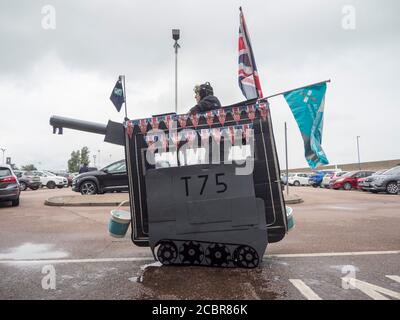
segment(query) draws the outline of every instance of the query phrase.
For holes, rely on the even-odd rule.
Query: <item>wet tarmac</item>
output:
[[[295,188],[305,200],[303,204],[293,205],[296,227],[283,241],[268,246],[267,253],[261,266],[252,270],[202,267],[165,267],[155,263],[149,249],[135,247],[128,237],[116,240],[107,235],[107,224],[111,208],[64,208],[43,206],[44,199],[50,195],[71,194],[70,189],[27,191],[22,194],[20,207],[14,208],[4,204],[0,204],[0,299],[221,299],[225,300],[246,299],[254,300],[321,299],[372,299],[380,294],[370,296],[363,291],[369,285],[384,292],[383,297],[397,300],[400,289],[400,197],[381,194],[376,195],[354,191],[350,192],[305,188]],[[342,278],[351,276],[359,281],[359,287],[350,288]]]

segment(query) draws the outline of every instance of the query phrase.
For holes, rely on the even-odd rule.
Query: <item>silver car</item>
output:
[[[0,202],[8,201],[12,201],[12,206],[18,206],[19,204],[20,191],[20,187],[17,176],[14,173],[11,167],[7,165],[0,165]]]
[[[398,194],[399,190],[398,186],[400,183],[400,166],[396,166],[386,171],[380,175],[374,175],[366,179],[368,185],[362,189],[372,192],[372,193],[385,192],[389,194]]]

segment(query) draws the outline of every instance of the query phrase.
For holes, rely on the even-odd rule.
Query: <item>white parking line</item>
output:
[[[391,290],[363,281],[353,278],[348,278],[344,277],[341,279],[347,282],[348,282],[352,281],[352,285],[374,300],[390,300],[385,296],[389,296],[396,299],[400,299],[400,293]],[[389,275],[385,276],[391,279],[396,279],[399,277],[395,276],[387,276]]]
[[[0,260],[0,264],[45,264],[68,263],[87,263],[110,262],[130,262],[151,261],[154,259],[153,256],[143,256],[145,257],[121,258],[109,258],[87,259],[48,259],[28,260],[30,259],[22,260],[17,259],[13,260]],[[287,254],[265,255],[264,258],[292,258],[323,257],[346,256],[352,256],[373,255],[396,254],[400,254],[400,250],[396,250],[394,251],[375,251],[353,252],[338,252],[320,253],[298,254]]]
[[[301,280],[299,279],[289,279],[289,280],[300,292],[306,299],[311,300],[322,300],[316,293]]]
[[[153,260],[153,256],[147,257],[125,258],[110,258],[88,259],[61,259],[45,260],[47,259],[39,260],[0,260],[0,264],[45,264],[68,263],[87,263],[110,262],[132,262],[145,261],[149,261]]]
[[[265,255],[264,257],[268,258],[269,257],[280,257],[285,258],[285,257],[289,258],[304,257],[321,257],[342,256],[353,256],[372,255],[393,254],[399,254],[400,250],[397,250],[393,251],[372,251],[350,252],[334,252],[320,253],[290,254]]]
[[[400,276],[392,275],[386,275],[386,277],[390,279],[399,283],[400,283]]]

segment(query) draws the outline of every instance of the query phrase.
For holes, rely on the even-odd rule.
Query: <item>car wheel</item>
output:
[[[398,187],[397,183],[393,182],[389,182],[386,187],[386,192],[390,194],[397,194],[398,192]]]
[[[311,185],[315,188],[317,188],[319,186],[316,184]]]
[[[92,181],[84,181],[80,186],[80,191],[82,195],[92,195],[97,193],[97,188],[96,184]]]
[[[30,187],[31,190],[38,190],[39,188],[39,186],[33,186],[35,187]]]
[[[350,183],[346,182],[343,186],[343,189],[346,190],[351,190],[352,189],[352,185]]]
[[[57,185],[57,188],[62,189],[63,187],[63,185],[59,185],[58,187]]]
[[[56,186],[55,182],[53,181],[49,181],[46,185],[48,189],[54,189]]]
[[[294,184],[294,186],[300,186],[300,182],[299,181],[295,181]]]
[[[27,184],[24,182],[20,182],[20,189],[21,191],[25,191],[27,188]]]
[[[15,200],[12,200],[12,206],[19,206],[19,198]]]

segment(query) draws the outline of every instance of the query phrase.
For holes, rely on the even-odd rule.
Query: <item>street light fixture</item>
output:
[[[172,32],[173,40],[178,41],[180,38],[180,30],[178,29],[172,29]]]
[[[180,38],[180,30],[178,29],[172,29],[172,37],[175,42],[173,47],[175,48],[175,112],[177,113],[178,98],[177,95],[177,62],[178,50],[180,47],[179,43],[178,45],[178,41]]]

